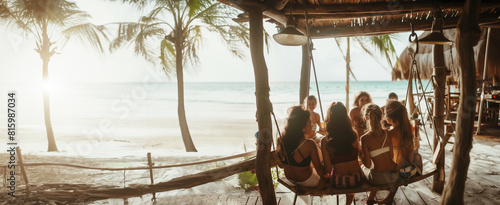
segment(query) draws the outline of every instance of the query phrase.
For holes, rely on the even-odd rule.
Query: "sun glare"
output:
[[[56,84],[52,82],[44,82],[43,87],[44,92],[48,92],[49,94],[53,94],[57,92],[58,91],[58,87],[57,84]]]

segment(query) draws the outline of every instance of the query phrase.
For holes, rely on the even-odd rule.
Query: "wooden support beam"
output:
[[[307,5],[307,12],[312,15],[316,14],[339,15],[360,15],[369,16],[380,15],[385,13],[398,14],[411,12],[413,6],[413,12],[426,11],[434,11],[436,8],[436,3],[431,1],[417,2],[389,1],[391,2],[377,2],[369,3],[347,4],[314,5]],[[463,2],[455,2],[440,2],[439,7],[443,10],[462,10],[463,6]],[[282,9],[285,14],[289,14],[291,9],[294,15],[304,15],[305,13],[303,6],[297,6],[293,7],[289,7]],[[496,1],[485,1],[479,7],[483,9],[488,8],[499,8],[500,4]]]
[[[269,95],[270,90],[268,76],[268,71],[264,56],[263,27],[263,15],[260,7],[252,7],[248,10],[250,21],[250,45],[251,57],[254,69],[256,92],[257,118],[259,130],[258,133],[256,171],[259,185],[259,189],[263,204],[273,205],[277,204],[271,172],[270,168],[271,146],[273,142],[272,135],[272,123],[271,119],[272,105],[269,98],[270,94]]]
[[[410,22],[384,22],[382,23],[375,23],[374,25],[356,26],[333,26],[317,28],[318,27],[312,27],[310,30],[310,34],[311,38],[315,39],[328,38],[340,37],[357,36],[363,36],[382,35],[401,32],[410,32]],[[413,26],[416,31],[427,31],[431,29],[432,19],[426,20],[413,21]],[[484,17],[480,19],[480,26],[484,25],[488,25],[495,24],[500,22],[497,16]],[[445,21],[444,29],[456,28],[458,22],[458,18],[446,18]]]
[[[302,46],[302,63],[300,79],[299,98],[299,104],[301,104],[305,98],[309,95],[310,79],[311,63],[311,59],[309,55],[309,50],[307,44]]]
[[[434,93],[433,111],[434,127],[433,126],[434,131],[433,150],[437,150],[438,142],[443,140],[446,133],[444,129],[445,102],[444,98],[446,86],[446,77],[447,69],[445,65],[444,50],[443,45],[433,45],[433,75],[435,76]],[[443,153],[438,161],[436,165],[437,171],[433,178],[433,191],[441,194],[444,187],[445,179],[445,168],[444,170],[445,163],[445,156]],[[444,25],[441,22],[437,21],[433,24],[433,29],[436,31],[442,30]],[[435,15],[442,19],[442,13],[437,12]]]
[[[467,174],[470,162],[470,152],[472,147],[476,102],[476,71],[473,46],[477,44],[480,38],[481,32],[479,25],[479,10],[480,0],[467,0],[458,24],[456,38],[456,45],[460,67],[460,97],[458,110],[457,123],[455,129],[456,131],[452,164],[449,178],[445,186],[440,204],[455,204],[459,205],[464,204],[463,196],[464,196],[465,183],[467,179]]]
[[[232,0],[217,0],[220,2],[242,10],[246,11],[252,8],[260,8],[263,15],[273,19],[273,20],[282,25],[286,25],[286,21],[287,19],[283,12],[276,9],[274,5],[270,5],[267,3],[260,3],[256,1],[252,1]],[[281,0],[274,0],[277,1],[283,1]]]

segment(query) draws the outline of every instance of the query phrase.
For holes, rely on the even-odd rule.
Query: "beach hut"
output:
[[[458,112],[459,117],[457,123],[455,149],[452,168],[448,185],[444,191],[441,204],[463,204],[463,194],[468,166],[470,159],[468,154],[471,148],[474,109],[464,105],[465,99],[475,96],[475,80],[476,64],[474,60],[475,53],[472,48],[478,42],[480,35],[480,27],[499,27],[500,3],[493,1],[445,1],[441,2],[429,1],[408,1],[370,0],[361,1],[309,0],[219,0],[248,14],[250,25],[251,53],[255,76],[257,109],[258,117],[259,135],[256,165],[257,176],[259,181],[261,198],[264,204],[276,204],[276,199],[270,171],[270,153],[272,138],[271,103],[269,99],[269,86],[267,68],[263,53],[263,20],[276,24],[282,32],[290,32],[284,37],[287,45],[302,45],[312,39],[355,36],[369,36],[411,31],[410,41],[417,42],[416,30],[430,30],[435,15],[444,21],[435,25],[434,29],[439,30],[453,28],[458,28],[457,37],[455,41],[457,49],[461,92],[460,105]],[[434,92],[444,93],[444,87],[446,76],[446,69],[444,61],[443,45],[433,45],[433,68],[436,75],[437,87]],[[434,103],[434,118],[437,122],[434,128],[437,134],[434,141],[438,142],[444,135],[443,130],[444,98],[435,98]],[[442,192],[444,187],[444,155],[441,155],[433,184],[433,191]],[[310,64],[309,50],[303,47],[304,64]],[[439,149],[441,145],[434,143],[434,150]]]
[[[476,64],[476,79],[482,79],[484,69],[486,69],[486,80],[493,84],[500,81],[500,58],[496,58],[500,55],[500,47],[494,46],[500,44],[500,28],[492,28],[488,35],[488,27],[481,27],[481,36],[478,44],[474,46],[474,57]],[[421,44],[419,47],[419,52],[416,54],[417,64],[422,79],[429,80],[433,74],[432,71],[432,45],[426,44]],[[411,62],[410,49],[406,48],[400,55],[399,60],[394,67],[392,74],[393,80],[407,80],[409,76]],[[444,51],[445,65],[450,71],[450,77],[455,81],[459,80],[460,76],[457,52],[454,44],[450,44],[443,47]],[[443,32],[445,37],[452,41],[455,41],[456,29],[448,29]],[[421,36],[426,36],[431,32],[427,31],[421,34]],[[485,56],[486,50],[488,50],[488,56]],[[485,59],[487,62],[486,66],[484,65]],[[488,36],[489,38],[488,45],[487,44]]]

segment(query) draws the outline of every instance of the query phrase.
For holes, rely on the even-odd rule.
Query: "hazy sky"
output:
[[[95,51],[74,41],[70,41],[65,47],[59,50],[60,54],[54,55],[49,64],[50,79],[53,83],[78,82],[126,82],[141,81],[144,77],[160,70],[159,66],[155,66],[147,62],[133,53],[132,46],[111,54],[100,55]],[[189,69],[185,74],[185,82],[253,82],[254,78],[249,49],[244,48],[247,52],[246,58],[242,60],[233,57],[219,39],[208,34],[206,43],[200,51],[200,60],[201,64],[198,70]],[[0,26],[0,63],[0,82],[41,82],[42,74],[42,63],[38,53],[34,52],[35,44],[33,40]],[[271,82],[290,81],[299,81],[301,62],[301,48],[281,46],[272,40],[269,52],[265,55]],[[345,62],[333,39],[325,39],[323,40],[314,40],[315,49],[314,56],[319,81],[345,81]],[[127,5],[96,0],[81,0],[77,2],[81,9],[86,11],[93,16],[93,23],[100,24],[116,22],[136,21],[142,12]],[[368,55],[363,52],[356,43],[351,43],[351,67],[358,80],[369,81],[391,80],[390,70],[385,70]],[[407,45],[408,33],[403,33],[400,40],[394,40],[397,51],[399,54]],[[277,32],[272,24],[264,23],[266,29],[271,35]],[[169,80],[164,74],[156,72],[163,81],[175,81],[175,77]]]

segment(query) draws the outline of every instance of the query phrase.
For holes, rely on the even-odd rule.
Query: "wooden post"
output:
[[[301,76],[300,80],[299,99],[299,104],[301,104],[305,98],[309,95],[310,79],[311,64],[311,60],[309,55],[310,51],[309,52],[307,44],[302,46],[302,59]]]
[[[18,147],[20,146],[16,147],[16,151],[18,158],[18,164],[20,167],[22,174],[23,177],[26,184],[26,189],[29,190],[29,183],[25,168],[24,167],[23,159],[22,157],[22,153],[20,147]]]
[[[476,135],[481,133],[481,126],[483,109],[484,99],[485,82],[486,78],[486,74],[488,58],[489,42],[490,38],[491,28],[488,28],[486,44],[485,53],[485,57],[483,71],[482,82],[481,97],[479,111],[478,123],[478,127],[476,133]]]
[[[261,195],[263,204],[269,205],[273,205],[277,204],[274,190],[274,186],[271,174],[270,164],[272,136],[272,123],[270,114],[272,110],[271,103],[269,99],[269,95],[270,89],[268,79],[268,73],[263,51],[263,16],[261,8],[257,7],[249,7],[250,29],[250,48],[252,61],[254,70],[256,89],[257,121],[258,121],[259,133],[257,145],[256,168],[256,174],[258,179],[260,195]]]
[[[445,65],[444,52],[443,45],[433,45],[433,75],[435,76],[434,91],[433,115],[435,128],[434,136],[433,145],[433,150],[437,150],[438,142],[444,139],[445,132],[444,131],[445,100],[444,97],[446,89],[446,78],[447,70]],[[438,193],[442,193],[444,187],[445,179],[445,168],[444,170],[445,162],[445,156],[443,153],[438,160],[437,167],[437,171],[433,178],[433,191]],[[433,30],[441,30],[442,32],[443,26],[442,21],[436,21],[433,24]],[[435,11],[436,18],[441,19],[442,17],[442,11]]]
[[[413,90],[414,72],[413,67],[414,67],[410,62],[410,71],[408,79],[408,84],[407,102],[404,103],[407,103],[409,110],[408,108],[409,116],[412,120],[415,112],[415,106],[413,94]]]
[[[151,153],[149,152],[147,153],[148,163],[150,174],[150,178],[152,186],[154,184],[153,171],[153,167],[154,163],[152,163]],[[153,193],[153,199],[151,200],[156,200],[155,193]]]
[[[478,24],[479,18],[479,6],[482,1],[467,0],[458,22],[456,38],[456,45],[460,69],[460,94],[457,122],[455,130],[456,131],[453,156],[454,155],[449,178],[444,190],[440,204],[459,204],[463,204],[463,200],[465,185],[470,159],[469,153],[472,148],[472,144],[476,103],[476,73],[473,46],[477,44],[479,40],[481,32]]]
[[[351,38],[347,37],[347,49],[345,61],[346,61],[346,87],[345,85],[346,93],[346,104],[345,102],[346,110],[350,111],[349,110],[349,90],[350,90],[349,86],[350,78],[349,80],[350,70],[350,39]]]

